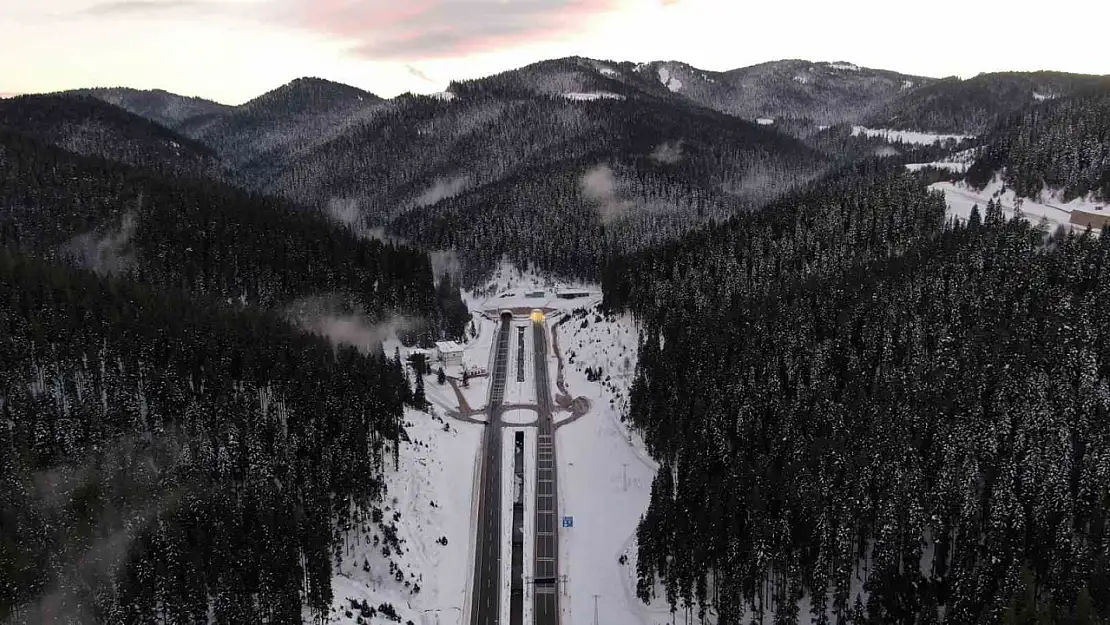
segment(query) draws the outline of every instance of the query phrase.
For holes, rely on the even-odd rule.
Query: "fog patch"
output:
[[[898,150],[891,146],[881,146],[876,148],[874,152],[875,155],[881,157],[892,157],[897,156],[901,153]]]
[[[305,331],[328,339],[334,347],[348,346],[355,347],[362,354],[366,355],[380,352],[382,342],[397,339],[401,334],[424,325],[422,319],[398,315],[381,321],[376,321],[366,314],[361,305],[351,305],[339,294],[301,299],[286,309],[286,317]]]
[[[674,164],[680,162],[683,157],[681,141],[673,143],[667,142],[660,144],[654,149],[650,155],[651,159],[658,163],[665,164]]]
[[[580,179],[580,185],[582,192],[586,199],[596,204],[599,216],[604,225],[627,215],[631,209],[632,203],[619,197],[618,183],[611,168],[601,165],[588,170]]]
[[[430,251],[429,256],[434,276],[438,278],[449,274],[453,281],[461,274],[462,264],[455,250],[451,249]]]
[[[100,235],[94,232],[79,234],[63,245],[61,249],[62,255],[79,265],[92,270],[101,275],[117,275],[127,272],[135,263],[135,258],[128,248],[137,226],[137,219],[135,213],[129,212],[123,215],[119,229]]]
[[[428,206],[436,203],[444,199],[455,196],[465,189],[469,183],[469,176],[465,175],[460,175],[447,179],[437,178],[430,188],[427,189],[413,200],[413,204],[418,207]]]

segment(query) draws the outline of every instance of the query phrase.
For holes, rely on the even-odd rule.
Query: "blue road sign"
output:
[[[562,520],[562,528],[573,528],[573,516],[564,516]]]

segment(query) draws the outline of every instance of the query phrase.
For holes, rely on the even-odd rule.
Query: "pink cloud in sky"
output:
[[[622,0],[408,0],[402,3],[395,0],[283,0],[283,21],[324,35],[354,41],[356,54],[372,60],[413,61],[456,57],[514,47],[520,45],[556,40],[581,34],[592,20],[617,9]]]

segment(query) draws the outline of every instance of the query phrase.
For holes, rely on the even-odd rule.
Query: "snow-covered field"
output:
[[[1012,189],[1006,188],[1002,181],[996,178],[982,190],[976,190],[961,182],[953,183],[941,182],[931,185],[930,189],[943,191],[949,208],[947,216],[964,221],[968,219],[974,206],[978,205],[981,216],[985,214],[986,205],[989,199],[1001,203],[1003,214],[1011,219],[1019,208],[1025,218],[1036,223],[1044,220],[1052,230],[1059,225],[1080,230],[1086,227],[1071,224],[1072,212],[1081,212],[1101,213],[1109,209],[1106,202],[1097,202],[1090,198],[1076,198],[1069,202],[1063,202],[1053,193],[1044,191],[1038,201],[1016,197]]]
[[[389,604],[404,623],[453,625],[464,623],[464,600],[472,572],[469,553],[475,461],[481,426],[464,424],[408,409],[405,415],[410,442],[402,443],[399,467],[394,471],[391,459],[387,464],[386,477],[388,490],[382,506],[382,528],[370,520],[349,532],[341,548],[343,563],[334,570],[333,585],[334,601],[327,623],[355,624],[362,615],[364,622],[386,622],[380,615],[369,621],[363,613],[363,604],[381,614],[381,605]],[[390,547],[386,556],[386,536],[395,530],[402,553]]]
[[[970,165],[965,162],[961,162],[939,161],[941,162],[919,163],[911,163],[906,165],[906,168],[911,171],[919,171],[925,168],[930,167],[938,169],[942,169],[960,173],[966,172]]]
[[[971,135],[943,134],[936,134],[914,131],[909,131],[885,129],[872,129],[861,126],[852,126],[852,136],[864,135],[869,138],[880,137],[889,142],[898,142],[923,145],[930,145],[951,139],[958,141],[975,137]]]

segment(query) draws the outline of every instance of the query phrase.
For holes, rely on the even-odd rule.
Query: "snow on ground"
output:
[[[439,99],[445,101],[451,101],[457,98],[456,94],[447,91],[428,94],[433,98]]]
[[[1090,212],[1100,214],[1108,210],[1107,202],[1097,202],[1090,198],[1077,198],[1065,203],[1060,200],[1057,194],[1046,191],[1042,193],[1038,201],[1016,197],[1012,189],[1006,188],[1003,182],[997,177],[981,191],[972,188],[961,182],[956,183],[940,182],[931,185],[930,189],[943,191],[949,208],[946,216],[964,221],[969,218],[973,206],[978,205],[982,217],[985,213],[987,201],[1001,202],[1003,215],[1011,219],[1019,207],[1025,218],[1035,222],[1046,220],[1051,228],[1060,225],[1082,231],[1086,226],[1071,224],[1072,212]]]
[[[807,84],[810,82],[810,78],[804,74],[794,75],[793,80],[801,84]]]
[[[558,310],[570,310],[577,307],[594,305],[602,300],[599,286],[577,282],[555,280],[541,276],[529,271],[522,271],[507,263],[502,263],[492,276],[489,283],[484,287],[464,293],[464,298],[470,310],[486,312],[496,318],[499,310],[513,308],[548,308]],[[559,298],[556,293],[561,290],[577,290],[588,293],[589,297],[573,299]]]
[[[673,92],[677,92],[682,88],[683,84],[677,77],[672,76],[670,71],[664,67],[660,67],[658,70],[659,81],[670,90]]]
[[[860,71],[860,67],[856,65],[851,63],[841,62],[835,63],[829,63],[828,67],[835,69],[851,71]]]
[[[864,135],[869,138],[880,137],[887,141],[892,142],[900,141],[904,143],[924,145],[930,145],[951,139],[959,141],[974,138],[974,135],[943,134],[934,134],[925,132],[882,129],[872,129],[861,126],[852,126],[852,136]]]
[[[531,424],[536,421],[537,415],[536,411],[525,409],[513,409],[502,412],[502,421],[511,424]]]
[[[619,72],[609,67],[603,66],[599,66],[598,71],[604,75],[611,77],[616,77],[620,75]]]
[[[464,600],[472,575],[469,547],[472,530],[472,495],[481,426],[464,426],[407,408],[405,415],[406,429],[411,441],[402,443],[398,470],[388,459],[386,470],[387,493],[382,504],[383,522],[386,527],[394,527],[403,553],[383,554],[386,531],[370,520],[349,532],[341,548],[343,562],[334,569],[333,584],[334,601],[326,623],[354,624],[361,615],[362,602],[379,612],[379,616],[363,622],[386,623],[380,615],[381,604],[390,604],[404,623],[455,625],[464,624]],[[401,582],[390,569],[390,561],[400,566]],[[444,536],[448,540],[446,545],[439,542]],[[307,614],[304,622],[312,622]],[[352,601],[360,605],[353,609]]]
[[[512,404],[532,404],[536,401],[534,355],[534,337],[533,322],[528,319],[515,318],[510,333],[510,345],[508,359],[507,377],[503,402],[507,405]],[[523,365],[518,361],[519,351],[523,345]],[[525,331],[520,333],[520,327]]]
[[[907,164],[906,168],[911,171],[919,171],[925,168],[930,167],[938,169],[944,169],[955,172],[960,173],[966,172],[969,167],[969,163],[965,162],[956,162],[938,161],[940,162],[920,163],[915,163]]]
[[[774,120],[769,118],[756,118],[756,123],[760,125],[770,125],[774,124]]]
[[[579,101],[594,101],[602,99],[610,99],[623,100],[624,96],[615,93],[599,91],[600,92],[578,92],[564,93],[563,97],[570,100]]]
[[[567,596],[562,599],[564,623],[591,623],[596,593],[599,620],[607,625],[652,625],[672,622],[669,608],[659,601],[646,607],[635,596],[635,564],[619,560],[629,551],[635,552],[634,535],[640,516],[646,511],[652,481],[657,465],[647,456],[637,435],[631,433],[621,419],[635,367],[638,331],[630,316],[598,320],[592,311],[584,319],[577,315],[555,329],[567,364],[563,374],[571,396],[585,395],[592,401],[591,411],[579,420],[559,428],[556,433],[560,515],[573,517],[573,527],[560,529],[560,559],[562,572],[567,575]],[[587,381],[586,368],[603,370],[600,382]]]
[[[903,80],[903,82],[901,88],[902,90],[906,90],[912,88],[914,85],[913,81],[907,80]]]
[[[1047,94],[1042,94],[1034,92],[1033,94],[1033,98],[1038,101],[1043,101],[1052,99],[1056,96]]]

